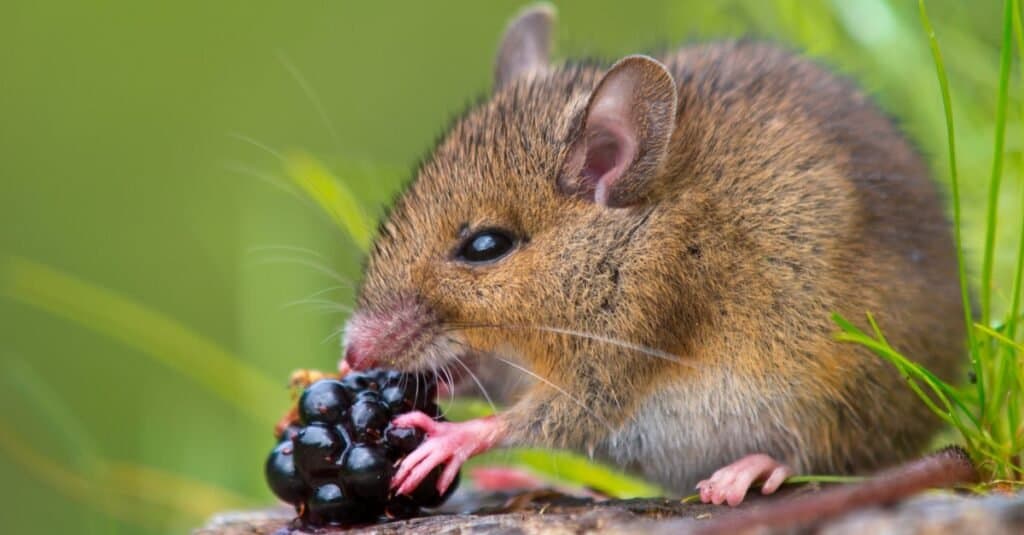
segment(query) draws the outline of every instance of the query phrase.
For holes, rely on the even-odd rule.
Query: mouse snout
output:
[[[392,367],[405,368],[415,359],[417,353],[427,345],[439,331],[439,320],[430,307],[414,296],[401,296],[382,306],[356,311],[346,324],[344,340],[344,358],[349,367],[355,370],[362,370],[381,364]]]

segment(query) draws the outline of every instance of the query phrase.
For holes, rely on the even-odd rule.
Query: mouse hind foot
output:
[[[698,483],[697,488],[702,502],[718,504],[727,503],[731,506],[738,506],[743,500],[754,483],[763,482],[761,489],[762,494],[773,494],[793,472],[790,467],[765,454],[752,454],[744,457],[714,472],[711,477]]]

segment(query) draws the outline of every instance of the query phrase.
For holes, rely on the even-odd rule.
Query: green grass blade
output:
[[[1001,184],[1005,137],[1009,80],[1012,55],[1012,36],[1013,2],[1009,0],[1004,0],[1004,10],[1002,44],[1000,58],[999,83],[997,101],[995,134],[993,146],[994,152],[989,187],[983,262],[981,277],[981,302],[982,324],[990,325],[991,307],[992,273],[994,258],[996,227],[998,212],[998,198]]]
[[[439,404],[445,417],[451,421],[464,421],[472,419],[485,417],[494,413],[495,409],[484,400],[473,398],[456,397],[450,400],[439,400]]]
[[[1013,340],[1002,334],[998,330],[987,327],[979,323],[975,323],[972,327],[983,333],[1002,344],[993,351],[993,356],[997,358],[990,399],[993,405],[989,410],[990,414],[997,415],[1004,413],[1001,409],[1005,410],[1006,418],[997,418],[989,425],[1002,427],[1000,434],[1006,437],[1013,437],[1017,428],[1017,418],[1020,392],[1013,390],[1018,387],[1018,369],[1017,352],[1021,352],[1024,348]]]
[[[149,466],[130,462],[106,461],[104,470],[98,486],[113,494],[167,508],[197,520],[202,520],[219,511],[240,510],[258,505],[257,501],[235,493],[227,489],[187,476],[166,471]]]
[[[976,388],[980,406],[985,407],[984,377],[973,332],[969,327],[972,323],[971,306],[962,234],[961,196],[960,196],[954,123],[948,79],[943,58],[934,30],[927,12],[924,0],[918,0],[920,18],[927,35],[934,62],[942,99],[946,126],[954,222],[954,239],[957,252],[958,268],[964,317],[964,324],[967,328],[968,344],[972,368],[976,379]]]
[[[135,500],[170,509],[199,521],[218,511],[239,509],[256,505],[255,501],[219,487],[184,476],[133,463],[104,461],[99,455],[93,439],[42,379],[20,361],[9,364],[10,387],[21,390],[30,402],[25,405],[39,412],[37,419],[47,422],[61,437],[60,459],[68,459],[70,463],[44,457],[42,453],[28,454],[21,450],[24,446],[11,446],[14,442],[29,444],[26,437],[12,436],[0,437],[0,448],[11,453],[11,458],[28,471],[47,483],[77,499],[86,498],[86,488],[91,487],[95,491],[88,493],[104,496],[106,500],[116,500],[125,506],[130,505],[125,499]],[[108,504],[90,498],[83,500],[93,507],[121,519],[120,507],[113,509]],[[129,516],[126,520],[133,521],[135,516]]]
[[[48,429],[53,431],[63,459],[67,459],[72,470],[88,481],[93,481],[101,476],[103,465],[98,459],[98,448],[92,435],[75,416],[68,404],[63,402],[60,395],[22,359],[11,356],[6,363],[3,386],[8,391],[18,393],[25,402],[21,405],[27,414],[37,421],[46,422]],[[85,529],[91,528],[96,533],[112,532],[115,528],[109,515],[102,515],[88,518],[89,525],[81,527]],[[32,460],[27,464],[20,464],[26,471],[38,473],[38,470],[32,470]],[[25,461],[24,455],[9,457],[14,461]],[[42,440],[38,435],[33,434],[33,440]],[[48,470],[50,474],[57,474],[61,471]]]
[[[39,453],[27,445],[25,438],[12,433],[9,422],[0,421],[0,450],[7,459],[61,494],[119,521],[150,530],[159,530],[162,526],[149,511],[118,499],[107,492],[102,491],[88,478]]]
[[[661,496],[665,493],[656,486],[595,462],[575,453],[534,448],[514,448],[493,451],[474,458],[467,463],[467,468],[486,466],[511,466],[526,469],[551,482],[581,486],[598,490],[608,495],[619,498],[648,497]]]
[[[27,259],[11,257],[0,261],[0,295],[47,312],[118,340],[161,363],[192,379],[260,424],[270,428],[283,405],[268,398],[268,393],[283,391],[283,386],[222,348],[170,318],[107,290]]]
[[[100,467],[96,461],[98,448],[92,435],[73,414],[70,407],[62,401],[61,396],[22,360],[13,357],[6,364],[3,384],[5,389],[19,393],[24,402],[22,411],[30,415],[37,421],[47,422],[58,438],[55,442],[61,446],[61,453],[71,460],[79,472],[88,475],[98,475]]]
[[[954,388],[933,374],[926,368],[908,359],[886,343],[872,338],[838,314],[833,314],[833,320],[842,330],[835,338],[840,341],[856,343],[865,346],[895,366],[908,382],[908,384],[915,392],[938,416],[952,425],[966,435],[970,430],[959,420],[959,415],[964,414],[976,428],[978,422]],[[925,382],[945,406],[946,411],[936,407],[913,380]],[[877,326],[869,314],[869,321],[880,334]],[[959,411],[953,410],[954,405]]]
[[[1011,304],[1006,320],[1008,337],[1012,339],[1015,338],[1017,325],[1020,321],[1020,313],[1022,286],[1024,279],[1024,187],[1022,187],[1020,203],[1022,220],[1017,227],[1020,234],[1014,276],[1012,285]],[[1020,4],[1019,0],[1013,0],[1013,6],[1011,10],[1013,14],[1013,32],[1016,39],[1017,50],[1021,57],[1024,58],[1024,28],[1022,24]],[[1019,119],[1024,122],[1024,101],[1022,99]],[[1024,68],[1021,69],[1022,86],[1024,86]],[[1024,154],[1023,149],[1020,154]]]
[[[860,329],[844,318],[844,317],[837,313],[833,313],[832,316],[833,322],[837,324],[843,332],[854,333],[863,335],[863,333]]]
[[[973,328],[975,328],[1000,342],[1013,350],[1024,352],[1024,344],[1020,343],[997,331],[979,323],[975,323]]]
[[[469,468],[487,466],[514,466],[527,469],[531,472],[545,479],[553,482],[598,489],[606,494],[621,498],[660,496],[664,494],[658,487],[570,452],[527,448],[515,448],[500,450],[474,458],[467,466]],[[442,404],[446,418],[455,421],[460,421],[487,416],[495,412],[489,404],[481,400],[461,398],[456,398]]]
[[[888,350],[885,346],[872,339],[858,336],[838,335],[836,340],[856,343],[866,347],[895,365],[910,387],[937,417],[947,423],[960,429],[959,425],[954,421],[952,407],[948,400],[942,393],[940,389],[929,383],[919,370],[909,364],[896,353]],[[926,381],[946,407],[939,408],[920,388],[915,382],[915,378]]]
[[[1011,306],[1006,320],[1008,338],[1015,340],[1018,326],[1024,319],[1020,317],[1021,303],[1022,285],[1024,277],[1024,187],[1022,187],[1020,202],[1022,219],[1017,228],[1020,233],[1013,285],[1013,290]],[[1011,369],[1015,379],[1012,383],[1016,388],[1014,395],[1016,399],[1009,403],[1010,428],[1012,435],[1013,450],[1018,453],[1024,440],[1024,432],[1021,428],[1021,406],[1024,401],[1024,371],[1018,363],[1020,357],[1012,360]],[[1013,0],[1013,27],[1019,56],[1024,60],[1024,24],[1022,24],[1021,6],[1019,0]],[[1024,149],[1018,152],[1018,169],[1024,168]],[[1020,100],[1019,118],[1024,125],[1024,100]],[[1020,70],[1022,85],[1024,87],[1024,68]]]
[[[34,450],[26,438],[12,433],[7,422],[0,421],[0,452],[20,467],[58,492],[112,518],[151,530],[159,530],[171,524],[193,524],[207,518],[215,512],[255,506],[254,501],[213,485],[183,476],[132,463],[112,462],[99,458],[92,459],[89,465],[102,467],[94,473],[84,474]]]
[[[885,337],[882,331],[879,326],[875,320],[873,315],[869,311],[866,316],[871,327],[877,339],[882,343],[887,346],[891,347],[888,341]]]
[[[1013,0],[1004,0],[1003,28],[994,145],[986,222],[985,244],[982,277],[982,324],[991,326],[991,292],[993,288],[992,274],[994,258],[999,196],[1002,177],[1009,81],[1013,47],[1012,40]],[[1001,413],[1000,409],[1006,398],[1005,389],[1009,374],[1010,356],[985,344],[984,348],[988,355],[990,384],[986,386],[992,391],[988,395],[988,404],[984,413],[993,415],[993,426],[1005,425],[1005,420],[997,416]]]
[[[323,164],[306,152],[292,151],[285,155],[284,163],[288,177],[306,193],[312,200],[318,204],[337,225],[347,232],[350,237],[364,252],[368,250],[372,237],[371,231],[372,223],[363,211],[351,190],[331,173]]]

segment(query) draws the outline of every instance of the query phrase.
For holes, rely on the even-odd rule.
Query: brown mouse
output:
[[[498,445],[530,445],[578,450],[655,481],[672,493],[689,493],[699,481],[703,500],[736,505],[757,480],[770,494],[792,473],[862,473],[920,454],[939,424],[891,366],[864,348],[835,341],[834,311],[866,329],[865,312],[872,312],[892,345],[945,378],[955,376],[966,347],[954,249],[939,194],[920,155],[890,119],[849,81],[773,45],[743,40],[693,45],[656,57],[633,55],[607,66],[586,62],[548,62],[553,10],[543,5],[525,10],[507,28],[497,56],[493,94],[458,118],[426,159],[379,229],[345,338],[346,365],[359,370],[378,364],[412,371],[459,367],[456,358],[472,354],[534,380],[504,411],[487,419],[458,423],[439,423],[420,413],[403,415],[395,423],[423,428],[429,438],[401,464],[393,482],[399,493],[411,491],[435,466],[447,465],[437,486],[446,488],[466,458]]]

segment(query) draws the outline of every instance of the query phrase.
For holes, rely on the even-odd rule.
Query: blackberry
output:
[[[428,376],[424,375],[407,375],[403,377],[391,378],[386,378],[385,387],[397,387],[402,391],[406,400],[416,409],[431,414],[425,409],[433,405],[437,394],[437,384],[436,380],[428,380]]]
[[[281,499],[295,506],[306,523],[314,526],[329,525],[348,525],[370,521],[385,515],[389,518],[407,518],[419,514],[420,508],[440,505],[456,487],[458,479],[444,495],[436,492],[436,484],[444,466],[436,468],[410,496],[395,496],[390,491],[390,481],[398,462],[422,443],[426,435],[418,429],[393,427],[390,422],[399,414],[419,410],[440,420],[440,411],[434,401],[437,391],[435,377],[423,374],[409,374],[393,370],[378,369],[351,373],[340,379],[322,379],[309,385],[300,397],[297,408],[298,420],[285,428],[265,464],[265,474],[269,488]]]
[[[396,427],[389,425],[385,430],[384,435],[384,439],[394,459],[401,458],[411,453],[425,438],[423,431],[416,428]]]
[[[320,380],[310,385],[301,395],[298,405],[300,422],[307,425],[313,422],[333,422],[338,420],[346,406],[350,403],[349,392],[341,382],[332,380]]]
[[[398,384],[398,382],[408,375],[397,370],[381,369],[378,373],[379,378],[383,384],[390,385]]]
[[[276,437],[279,441],[292,440],[302,428],[300,425],[295,424],[291,424],[286,427],[281,431],[280,435]]]
[[[377,375],[371,371],[366,372],[351,372],[341,379],[340,383],[351,393],[355,395],[368,390],[375,391],[379,390],[379,383],[377,379]]]
[[[413,407],[413,401],[408,399],[404,390],[397,385],[387,387],[382,390],[380,396],[382,401],[387,404],[390,410],[395,411],[410,411]]]
[[[280,442],[272,451],[265,464],[265,477],[272,492],[283,501],[294,503],[302,501],[308,493],[307,485],[297,474],[294,462],[293,445],[290,440]]]
[[[393,469],[392,465],[379,446],[361,445],[355,445],[345,455],[345,460],[342,466],[342,474],[346,487],[357,497],[375,501],[385,501],[388,493]]]
[[[344,445],[336,433],[318,423],[314,423],[300,430],[293,441],[294,447],[294,462],[299,473],[307,479],[329,476],[337,470],[335,464],[337,457],[344,449]]]
[[[316,488],[308,501],[307,518],[310,522],[317,525],[334,524],[349,524],[371,520],[378,515],[369,513],[363,509],[360,505],[349,498],[340,486],[334,483],[326,483]]]
[[[391,499],[387,504],[385,508],[385,513],[388,518],[397,520],[411,518],[419,514],[420,510],[420,506],[411,496],[399,495]]]
[[[380,394],[376,391],[372,390],[364,390],[355,395],[355,399],[353,403],[364,402],[369,402],[378,403],[382,402]]]
[[[382,432],[388,424],[391,417],[391,412],[387,406],[377,401],[361,400],[352,406],[350,410],[350,417],[353,428],[357,436],[363,440],[380,438]]]
[[[436,507],[442,504],[453,493],[459,482],[458,475],[443,495],[437,491],[437,483],[446,465],[440,465],[435,467],[413,492],[412,495],[413,500],[423,507]]]

